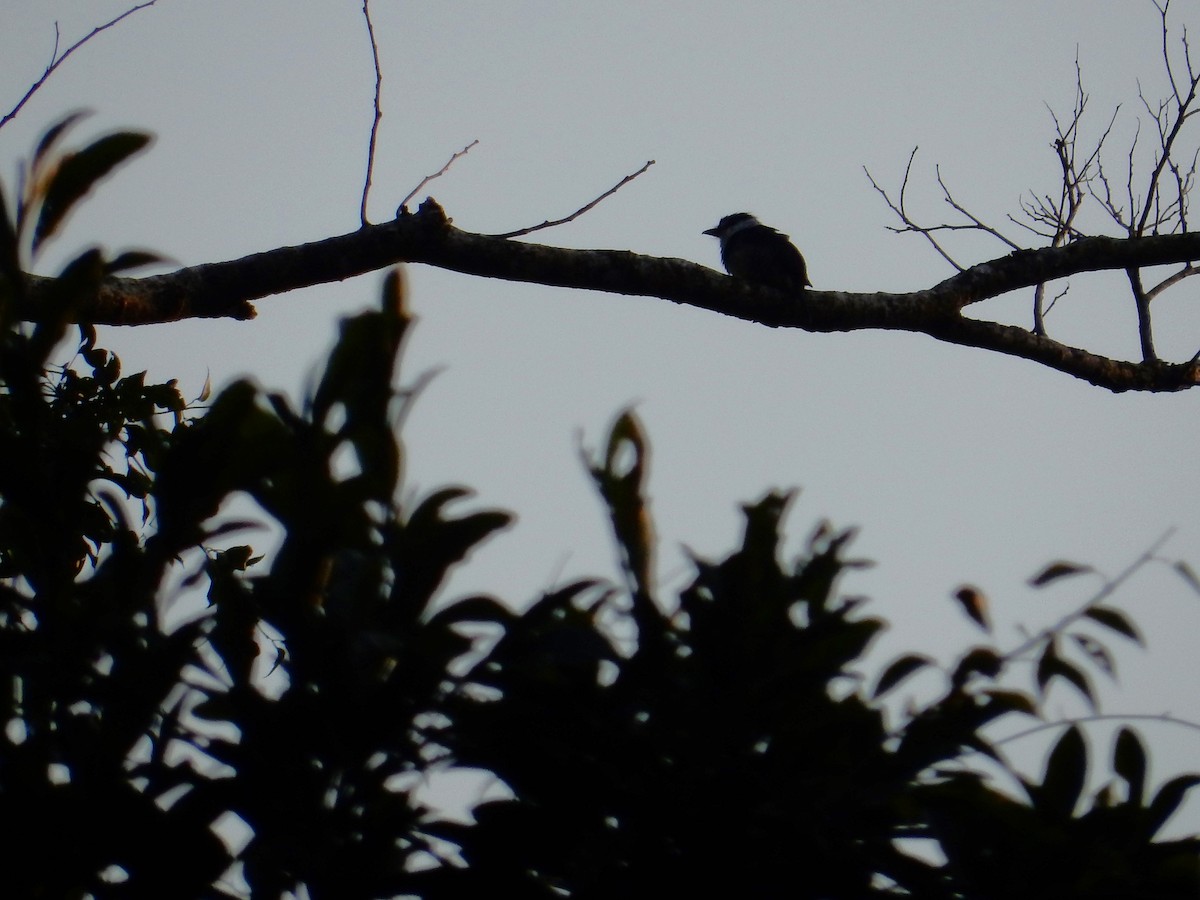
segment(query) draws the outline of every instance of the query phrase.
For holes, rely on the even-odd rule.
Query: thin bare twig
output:
[[[1014,734],[992,740],[993,745],[1001,745],[1019,740],[1048,730],[1061,728],[1067,726],[1103,722],[1150,721],[1179,726],[1194,730],[1200,731],[1200,723],[1180,718],[1167,713],[1158,714],[1146,713],[1138,713],[1128,714],[1115,713],[1111,714],[1095,714],[1042,723],[1025,729]]]
[[[964,271],[964,266],[960,265],[941,245],[933,236],[933,232],[944,230],[960,230],[974,226],[963,226],[941,225],[928,227],[919,225],[908,215],[905,202],[912,165],[919,148],[915,146],[907,163],[898,201],[893,201],[888,193],[878,184],[864,165],[864,172],[876,192],[880,194],[886,204],[904,224],[903,228],[889,227],[894,233],[916,233],[924,236],[935,250],[940,255],[953,267],[960,272]]]
[[[403,213],[409,201],[413,199],[427,184],[446,173],[456,160],[465,155],[480,142],[476,138],[463,148],[453,154],[442,168],[436,172],[425,177],[401,202],[397,210],[397,217]]]
[[[489,235],[491,237],[506,239],[526,235],[537,231],[567,223],[572,221],[596,206],[605,199],[648,170],[651,166],[655,164],[655,160],[649,160],[638,170],[626,176],[618,183],[568,216],[555,220],[548,220],[538,225],[532,226],[501,234]]]
[[[106,23],[96,27],[89,33],[77,41],[59,56],[58,51],[59,33],[57,23],[55,25],[55,45],[51,60],[40,78],[35,81],[12,109],[0,119],[0,129],[12,120],[59,66],[77,50],[101,32],[114,26],[127,17],[143,9],[154,5],[157,0],[148,0],[127,10]]]
[[[373,121],[370,130],[367,162],[364,182],[360,205],[360,221],[365,228],[369,223],[367,217],[367,204],[372,181],[379,125],[382,118],[381,99],[382,76],[378,48],[369,7],[369,0],[363,0],[363,11],[371,47],[375,76]]]
[[[1145,196],[1146,200],[1137,227],[1137,234],[1145,234],[1150,218],[1151,207],[1155,210],[1155,218],[1152,224],[1152,233],[1182,211],[1186,201],[1185,194],[1168,204],[1165,213],[1162,208],[1160,180],[1164,170],[1172,162],[1172,151],[1184,122],[1199,110],[1193,108],[1200,85],[1200,73],[1193,69],[1186,30],[1181,38],[1184,54],[1187,79],[1187,92],[1182,97],[1179,81],[1169,54],[1169,27],[1167,15],[1170,4],[1168,0],[1161,7],[1156,2],[1162,21],[1162,54],[1175,105],[1174,122],[1166,100],[1161,103],[1156,113],[1142,96],[1144,106],[1155,119],[1160,135],[1161,151],[1151,175]],[[1180,210],[1172,212],[1177,203]]]
[[[1147,301],[1151,301],[1166,290],[1183,280],[1200,273],[1200,266],[1188,262],[1183,268],[1164,279],[1152,288],[1146,290]]]
[[[1086,198],[1097,195],[1091,184],[1096,177],[1104,178],[1099,161],[1104,144],[1111,133],[1119,110],[1118,106],[1090,155],[1080,164],[1076,154],[1080,127],[1087,107],[1088,97],[1083,88],[1082,69],[1077,51],[1075,60],[1076,78],[1076,97],[1071,120],[1065,127],[1053,109],[1048,107],[1055,126],[1056,137],[1052,145],[1059,165],[1061,182],[1057,201],[1046,195],[1021,201],[1021,209],[1032,224],[1018,221],[1010,215],[1009,219],[1037,235],[1049,239],[1052,247],[1060,247],[1085,235],[1074,225]],[[1046,285],[1042,283],[1035,286],[1033,308],[1033,334],[1046,335],[1045,317],[1066,291],[1059,294],[1047,305],[1045,301]],[[1108,205],[1112,207],[1107,181],[1103,181],[1107,193]]]
[[[954,209],[970,221],[970,225],[965,227],[982,231],[996,238],[1013,250],[1020,250],[1025,248],[1010,239],[993,227],[985,223],[955,200],[943,179],[939,165],[935,167],[936,179],[943,192],[945,201]]]
[[[1045,307],[1044,314],[1049,314],[1060,299],[1064,298],[1069,292],[1071,285],[1067,284],[1053,297]],[[1044,282],[1038,285],[1038,289],[1044,292],[1045,284]]]
[[[1104,168],[1103,157],[1097,153],[1096,160],[1097,178],[1103,190],[1103,194],[1093,187],[1089,187],[1089,193],[1101,206],[1117,226],[1127,235],[1133,236],[1131,220],[1126,218],[1125,208],[1117,205],[1110,180]],[[1135,126],[1135,133],[1131,143],[1127,165],[1132,172],[1133,160],[1141,128],[1140,119]],[[1127,201],[1132,212],[1134,205],[1132,194],[1132,178],[1127,181]],[[1120,109],[1119,105],[1114,113],[1113,123]]]

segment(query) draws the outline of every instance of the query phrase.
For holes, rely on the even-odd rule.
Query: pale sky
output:
[[[904,334],[780,332],[666,302],[489,281],[417,266],[408,271],[417,324],[405,361],[407,380],[440,367],[405,429],[408,485],[423,493],[450,482],[476,488],[479,504],[515,510],[520,522],[471,557],[449,595],[485,590],[518,604],[559,580],[616,572],[603,512],[578,459],[579,434],[593,448],[619,409],[635,402],[653,442],[651,485],[664,584],[682,584],[681,544],[716,556],[740,538],[739,505],[776,486],[803,489],[789,521],[794,548],[820,519],[862,527],[855,549],[878,565],[843,583],[894,625],[875,658],[918,649],[949,662],[978,638],[949,596],[964,581],[984,589],[1004,647],[1083,602],[1098,582],[1081,579],[1038,593],[1023,582],[1051,559],[1072,559],[1113,575],[1174,526],[1165,555],[1200,567],[1200,478],[1196,470],[1200,395],[1115,395],[1031,363]],[[968,208],[1021,241],[1028,237],[1006,219],[1026,192],[1058,193],[1050,111],[1070,117],[1077,52],[1090,102],[1082,133],[1094,140],[1122,104],[1111,141],[1113,164],[1124,159],[1139,111],[1137,83],[1154,99],[1164,91],[1158,14],[1150,0],[875,4],[812,2],[375,2],[373,6],[384,74],[383,117],[370,214],[382,222],[411,188],[474,138],[481,143],[427,189],[462,229],[501,232],[567,214],[652,158],[656,166],[578,221],[531,238],[561,246],[627,249],[718,266],[717,243],[700,233],[727,213],[746,210],[794,237],[817,289],[905,291],[931,286],[953,272],[920,238],[888,233],[895,222],[862,171],[895,190],[912,147],[920,145],[908,199],[930,222],[946,218],[934,165]],[[217,261],[357,228],[374,82],[360,0],[161,0],[80,49],[0,136],[0,171],[7,186],[44,127],[76,107],[95,110],[77,139],[125,126],[154,132],[157,142],[87,203],[39,267],[45,273],[86,245],[151,248],[183,264]],[[259,301],[255,322],[200,321],[101,333],[129,370],[180,380],[186,396],[244,374],[301,397],[341,317],[375,303],[381,274]],[[1143,628],[1149,651],[1119,648],[1120,686],[1104,689],[1104,712],[1169,713],[1200,722],[1200,599],[1163,565],[1142,572],[1115,599]],[[12,106],[51,58],[56,20],[65,46],[128,6],[124,0],[0,0],[0,112]],[[1134,315],[1123,274],[1079,277],[1047,322],[1052,335],[1127,359],[1137,355]],[[1200,278],[1157,301],[1158,349],[1178,360],[1200,349]],[[1152,748],[1157,778],[1200,767],[1200,731],[1137,723]],[[984,304],[973,313],[1026,324],[1032,299],[1027,291]],[[968,236],[955,245],[964,264],[1004,255],[1002,244]],[[1093,771],[1106,771],[1114,725],[1092,729]],[[1051,693],[1050,713],[1079,713],[1074,696]],[[1176,2],[1174,24],[1200,25],[1193,8]],[[1200,803],[1194,797],[1183,820],[1200,830]],[[1042,746],[1030,740],[1029,757],[1038,768]]]

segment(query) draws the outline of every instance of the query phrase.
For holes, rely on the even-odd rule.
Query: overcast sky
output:
[[[1023,582],[1048,561],[1066,557],[1114,574],[1174,526],[1165,554],[1200,567],[1199,395],[1114,395],[1031,363],[903,334],[816,335],[778,331],[659,301],[510,284],[413,266],[410,301],[420,319],[404,360],[408,379],[441,368],[406,427],[409,486],[422,493],[449,482],[475,487],[481,503],[517,511],[520,523],[473,556],[451,591],[489,591],[518,604],[559,580],[616,570],[601,506],[581,468],[577,441],[596,447],[615,412],[634,402],[653,440],[652,488],[665,584],[681,584],[683,544],[711,556],[730,549],[741,533],[738,505],[775,486],[803,489],[788,521],[795,548],[820,518],[862,527],[856,550],[879,564],[844,583],[894,624],[877,658],[916,648],[948,661],[978,637],[949,597],[965,581],[986,591],[1005,646],[1065,613],[1098,586],[1085,578],[1037,593]],[[373,2],[385,88],[370,217],[386,221],[407,191],[475,138],[481,143],[428,189],[462,229],[505,231],[569,213],[651,159],[657,165],[583,218],[534,239],[565,246],[625,249],[718,265],[717,242],[700,234],[726,213],[747,210],[794,237],[817,289],[904,291],[931,286],[953,272],[920,238],[888,233],[895,222],[862,171],[896,189],[912,148],[920,145],[908,199],[930,222],[946,218],[933,167],[972,211],[1023,241],[1027,237],[1007,220],[1027,191],[1058,193],[1051,110],[1070,116],[1077,55],[1090,98],[1082,134],[1093,141],[1121,104],[1112,138],[1114,165],[1123,160],[1138,118],[1137,83],[1154,99],[1165,92],[1158,14],[1150,0],[977,3],[679,2]],[[154,147],[102,187],[39,266],[45,273],[86,245],[151,248],[183,264],[217,261],[357,228],[374,83],[359,0],[161,0],[79,50],[0,136],[0,168],[6,185],[44,127],[76,107],[95,110],[77,137],[130,126],[155,133]],[[129,370],[180,380],[187,395],[245,374],[301,397],[342,316],[375,303],[381,274],[260,301],[255,322],[193,322],[102,333]],[[1200,721],[1200,600],[1163,565],[1141,572],[1116,598],[1143,627],[1150,649],[1120,653],[1120,687],[1105,692],[1105,712],[1169,713]],[[11,107],[52,57],[56,20],[65,46],[128,6],[107,0],[0,0],[0,111]],[[1138,354],[1134,315],[1123,274],[1076,278],[1047,323],[1054,336],[1126,359]],[[1158,344],[1164,355],[1186,359],[1200,347],[1199,279],[1158,300]],[[1156,776],[1200,766],[1200,731],[1138,723],[1155,748]],[[1031,297],[1027,291],[973,308],[972,314],[1028,323]],[[1005,254],[1001,243],[965,237],[956,247],[964,264]],[[1109,758],[1111,727],[1095,728],[1092,751]],[[1080,711],[1066,692],[1050,696],[1050,713]],[[1200,824],[1200,803],[1193,799],[1187,821]]]

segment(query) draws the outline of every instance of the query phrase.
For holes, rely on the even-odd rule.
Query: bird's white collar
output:
[[[725,232],[724,237],[727,239],[740,232],[748,229],[760,226],[761,223],[752,216],[744,220],[740,221],[733,225]]]

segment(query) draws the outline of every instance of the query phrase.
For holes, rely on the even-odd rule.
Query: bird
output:
[[[759,222],[755,216],[744,212],[724,216],[716,226],[703,232],[719,239],[722,263],[729,274],[737,278],[787,291],[801,291],[810,286],[805,261],[799,250],[792,243],[789,236]]]

